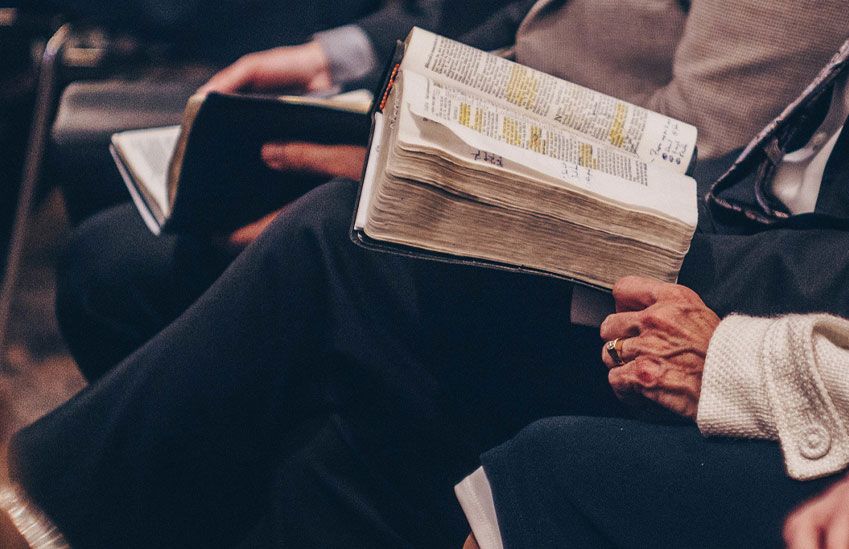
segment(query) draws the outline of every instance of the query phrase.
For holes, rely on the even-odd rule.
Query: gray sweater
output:
[[[698,128],[700,157],[715,157],[744,146],[750,138],[794,99],[849,35],[849,8],[844,0],[691,0],[539,0],[517,32],[516,59],[537,69],[691,123]]]

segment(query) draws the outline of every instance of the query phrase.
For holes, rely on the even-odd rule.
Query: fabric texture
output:
[[[327,546],[394,547],[402,546],[459,547],[469,531],[451,489],[477,463],[478,455],[541,416],[574,413],[613,415],[622,411],[600,370],[592,367],[601,344],[596,334],[569,328],[570,285],[558,280],[411,259],[368,251],[354,245],[347,236],[357,187],[353,181],[336,181],[317,188],[291,205],[184,314],[70,402],[18,434],[13,444],[15,476],[75,547],[160,547],[221,546],[239,542],[266,518],[276,546]],[[318,441],[315,424],[337,416],[339,427]],[[291,458],[311,476],[284,473]],[[104,245],[96,239],[88,243],[93,250]]]
[[[82,224],[77,230],[77,237],[65,247],[58,263],[56,306],[57,317],[65,340],[79,368],[89,381],[99,378],[184,312],[220,275],[232,260],[233,256],[206,239],[187,235],[163,234],[155,237],[147,228],[133,205],[126,204],[108,210]]]
[[[753,135],[792,100],[849,35],[849,11],[841,0],[814,1],[760,0],[749,2],[694,0],[688,3],[677,0],[604,0],[540,0],[518,30],[516,47],[517,61],[568,80],[691,123],[699,129],[699,153],[702,158],[715,157],[744,145]]]
[[[828,315],[789,315],[778,318],[759,319],[733,314],[723,321],[711,341],[705,368],[698,412],[698,425],[704,435],[778,439],[784,455],[788,474],[800,481],[832,474],[849,466],[849,380],[849,321]]]
[[[849,84],[844,74],[834,85],[830,107],[823,121],[805,145],[799,149],[786,153],[776,168],[771,184],[774,196],[793,214],[809,213],[815,210],[821,184],[827,163],[842,131],[849,114]]]
[[[458,40],[464,43],[483,50],[489,51],[512,47],[516,40],[516,33],[520,25],[536,2],[536,0],[516,0],[505,5],[500,9],[495,11],[478,25],[461,35]]]
[[[361,80],[378,69],[378,60],[374,48],[365,32],[359,26],[351,24],[317,33],[312,37],[321,44],[330,65],[331,78],[334,84],[339,85]]]
[[[544,419],[529,426],[512,440],[480,456],[492,489],[504,547],[544,549],[654,548],[661,549],[708,549],[783,548],[781,533],[784,518],[797,505],[828,487],[839,475],[801,483],[786,476],[781,453],[776,443],[756,440],[705,439],[695,427],[666,425],[608,418],[562,417]]]

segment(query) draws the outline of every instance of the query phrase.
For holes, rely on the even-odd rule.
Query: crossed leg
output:
[[[365,251],[352,244],[347,236],[355,190],[353,183],[335,180],[302,197],[226,270],[189,310],[104,377],[62,407],[19,434],[13,442],[13,474],[76,547],[131,546],[229,546],[240,541],[269,515],[277,525],[296,519],[299,501],[289,501],[291,477],[280,479],[281,464],[311,447],[329,418],[337,418],[335,441],[351,455],[343,461],[357,471],[349,500],[357,500],[368,485],[380,495],[338,525],[346,534],[378,545],[459,546],[468,530],[452,494],[452,485],[476,465],[479,453],[505,439],[533,419],[559,413],[619,414],[598,359],[598,341],[569,328],[570,285],[556,280],[422,261]],[[385,527],[367,528],[371,537],[364,537],[362,517],[379,516]],[[348,483],[315,481],[315,493]],[[315,509],[340,500],[315,497]],[[319,515],[314,508],[295,522]]]

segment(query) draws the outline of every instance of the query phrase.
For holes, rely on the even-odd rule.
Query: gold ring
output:
[[[617,338],[613,340],[606,343],[605,348],[610,357],[613,359],[615,366],[620,366],[625,363],[620,354],[622,350],[622,338]]]

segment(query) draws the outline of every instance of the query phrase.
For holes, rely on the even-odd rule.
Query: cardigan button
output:
[[[819,424],[812,424],[805,427],[802,431],[799,446],[800,453],[805,458],[811,460],[816,460],[821,458],[829,452],[831,444],[831,438],[827,429]]]

